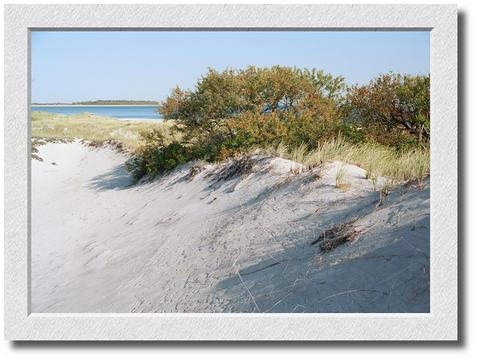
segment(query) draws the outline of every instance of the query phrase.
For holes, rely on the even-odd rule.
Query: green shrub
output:
[[[140,132],[140,137],[143,143],[143,145],[136,149],[134,156],[126,163],[126,168],[133,176],[137,180],[146,175],[153,176],[157,175],[166,171],[174,169],[175,167],[188,161],[191,159],[191,150],[179,142],[171,139],[162,130],[156,129],[148,129]]]
[[[163,147],[145,146],[138,150],[136,154],[126,163],[126,168],[133,176],[137,180],[146,175],[151,176],[155,176],[169,170],[171,170],[180,165],[185,163],[191,159],[191,155],[190,150],[185,147],[181,144],[177,142],[172,143]]]
[[[416,140],[419,144],[428,143],[430,138],[430,76],[415,76],[391,74],[382,75],[370,81],[369,85],[361,86],[354,86],[348,89],[341,107],[344,114],[344,120],[349,123],[355,123],[361,128],[367,140],[381,143],[387,145],[399,146],[412,140]]]
[[[236,136],[235,130],[245,124],[252,140],[259,143],[268,143],[269,139],[261,139],[258,132],[269,131],[274,142],[285,135],[284,125],[288,124],[288,131],[293,130],[292,136],[299,138],[309,129],[314,129],[318,123],[322,127],[331,122],[336,123],[338,110],[336,97],[340,89],[344,89],[343,78],[336,78],[317,70],[307,71],[289,67],[274,66],[270,68],[261,68],[249,67],[244,70],[227,70],[220,72],[211,69],[197,83],[194,90],[174,89],[168,98],[161,103],[159,110],[166,120],[173,119],[181,126],[186,140],[192,143],[201,143],[219,133],[224,135],[224,139]],[[298,143],[300,139],[293,140]]]
[[[141,133],[140,140],[143,144],[128,165],[136,178],[149,174],[154,175],[168,170],[191,159],[202,159],[208,161],[218,161],[258,149],[273,149],[310,168],[330,160],[339,160],[360,166],[368,170],[368,174],[376,187],[378,176],[390,176],[400,179],[421,179],[428,173],[429,123],[429,76],[405,76],[389,74],[375,78],[368,85],[346,88],[343,77],[335,77],[318,70],[302,70],[289,67],[275,66],[270,68],[249,67],[243,70],[227,70],[220,72],[211,69],[199,79],[193,90],[174,89],[169,96],[160,104],[159,109],[166,121],[174,120],[173,132],[165,136],[164,129]]]

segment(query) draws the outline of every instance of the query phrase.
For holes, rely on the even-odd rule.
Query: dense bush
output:
[[[389,74],[380,76],[373,80],[367,86],[354,86],[348,90],[343,107],[345,113],[343,121],[358,124],[367,139],[389,145],[398,145],[415,142],[420,144],[427,143],[430,137],[430,76],[405,76]]]
[[[280,144],[290,149],[301,148],[310,151],[319,148],[321,143],[339,138],[350,143],[376,143],[394,147],[396,149],[428,148],[430,123],[430,76],[405,76],[390,74],[379,76],[366,85],[347,88],[342,77],[334,77],[316,69],[304,70],[288,67],[275,66],[270,68],[249,67],[243,70],[227,70],[220,72],[211,69],[200,79],[193,90],[183,90],[177,87],[158,107],[166,122],[172,120],[175,131],[181,136],[173,136],[176,140],[170,141],[159,131],[142,133],[144,145],[139,148],[128,166],[137,179],[148,173],[152,175],[168,170],[191,159],[199,158],[211,161],[222,160],[253,147],[275,147]]]
[[[169,141],[162,131],[155,129],[154,130],[141,132],[141,136],[145,143],[137,149],[135,155],[126,164],[127,170],[132,174],[135,179],[139,179],[146,175],[153,176],[165,171],[174,169],[175,167],[188,161],[191,159],[191,150],[178,141]]]
[[[185,140],[194,143],[208,142],[212,136],[217,141],[227,141],[236,136],[238,127],[245,131],[249,122],[251,131],[264,124],[269,128],[274,123],[273,133],[283,131],[282,125],[294,120],[296,129],[300,119],[313,119],[314,126],[320,123],[334,123],[338,121],[336,99],[340,91],[344,91],[344,82],[342,78],[334,78],[330,75],[316,70],[304,71],[294,68],[275,66],[263,69],[252,67],[242,70],[226,70],[222,72],[211,70],[199,80],[194,91],[186,91],[176,88],[166,100],[162,102],[159,110],[166,120],[173,119],[181,128],[185,135]],[[250,138],[256,138],[255,134],[251,133]]]

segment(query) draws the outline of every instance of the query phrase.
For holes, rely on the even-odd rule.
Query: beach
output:
[[[242,159],[209,164],[190,162],[156,178],[134,183],[123,167],[128,155],[107,146],[94,147],[78,140],[70,142],[49,142],[38,147],[38,155],[42,161],[32,159],[31,312],[160,312],[243,312],[247,313],[352,312],[429,312],[429,184],[419,190],[412,184],[400,184],[387,194],[375,190],[364,169],[334,161],[310,170],[290,160],[259,154]],[[346,187],[336,187],[336,172],[343,168]],[[385,179],[379,179],[378,186],[383,186]]]

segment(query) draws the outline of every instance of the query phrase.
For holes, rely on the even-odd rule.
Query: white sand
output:
[[[209,165],[192,179],[188,179],[189,165],[152,182],[128,187],[130,180],[122,165],[126,158],[110,149],[91,149],[77,142],[66,144],[48,144],[40,147],[39,154],[45,161],[32,161],[32,312],[429,312],[429,189],[404,191],[400,188],[392,192],[378,209],[379,192],[374,192],[362,169],[348,165],[345,178],[350,187],[345,191],[336,188],[334,174],[342,165],[337,162],[324,167],[319,178],[307,170],[295,176],[289,170],[301,166],[286,160],[275,158],[260,158],[250,174],[219,181],[231,164]],[[323,253],[318,244],[310,245],[327,228],[354,219],[353,229],[360,232],[356,240]]]

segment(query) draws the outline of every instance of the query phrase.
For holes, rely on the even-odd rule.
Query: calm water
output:
[[[161,116],[157,112],[157,106],[116,106],[111,106],[32,106],[32,111],[40,111],[68,115],[72,115],[86,112],[101,116],[107,116],[122,119],[151,119],[160,120]]]

